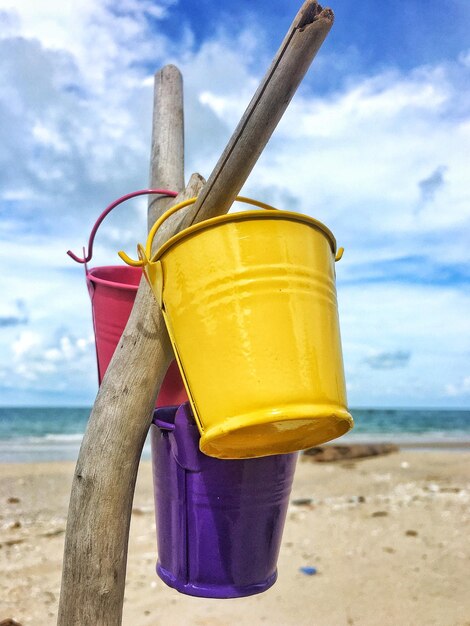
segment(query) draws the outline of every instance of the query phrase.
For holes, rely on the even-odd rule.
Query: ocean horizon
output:
[[[25,462],[39,462],[76,460],[89,415],[92,407],[0,407],[0,463]],[[340,444],[386,442],[409,448],[439,448],[454,449],[470,447],[470,410],[435,408],[430,409],[402,408],[351,408],[355,422],[355,429],[334,442]],[[150,459],[150,447],[147,441],[144,447],[142,459]]]

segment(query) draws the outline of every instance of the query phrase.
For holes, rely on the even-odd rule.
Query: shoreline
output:
[[[427,440],[417,441],[413,439],[407,439],[379,438],[356,437],[347,439],[340,438],[322,445],[319,447],[340,446],[350,446],[359,445],[372,446],[392,444],[397,446],[399,450],[408,451],[437,452],[451,452],[455,453],[470,451],[470,440]],[[8,440],[0,441],[0,466],[9,465],[61,463],[76,463],[78,456],[80,442],[68,447],[58,447],[51,451],[50,442],[46,451],[39,446],[36,452],[22,450],[17,452],[9,448],[7,457],[2,457],[2,446]],[[142,461],[151,461],[150,445],[146,442],[142,455]],[[11,459],[18,453],[18,459]]]
[[[444,440],[424,440],[418,441],[414,439],[395,439],[391,438],[387,439],[375,438],[371,439],[366,437],[354,437],[354,439],[351,438],[346,441],[340,439],[324,444],[325,446],[334,445],[376,445],[391,444],[396,445],[399,449],[408,450],[422,450],[426,449],[433,450],[456,450],[460,449],[464,451],[470,450],[470,439],[466,440],[458,440],[454,439]]]
[[[470,536],[467,531],[470,518],[470,450],[456,452],[440,448],[433,451],[403,449],[386,455],[328,463],[315,463],[302,456],[297,465],[278,562],[279,577],[274,587],[262,594],[235,600],[200,599],[182,595],[167,586],[154,574],[157,556],[151,463],[145,459],[140,465],[132,511],[123,624],[179,626],[184,623],[202,626],[246,626],[268,623],[272,626],[336,626],[376,626],[379,614],[382,626],[446,624],[464,626],[470,613],[470,599],[467,588]],[[75,461],[52,461],[44,463],[0,464],[0,571],[0,621],[11,617],[24,626],[56,622],[67,514]],[[315,575],[308,575],[302,570],[314,568]]]
[[[275,626],[345,626],[349,625],[376,626],[378,614],[383,626],[401,624],[462,626],[468,622],[470,603],[467,586],[470,539],[468,532],[470,501],[470,450],[455,452],[440,448],[433,451],[402,450],[385,455],[330,463],[315,463],[302,455],[297,465],[278,562],[279,577],[275,585],[263,594],[232,600],[219,600],[188,597],[169,588],[154,574],[157,556],[151,463],[146,459],[140,465],[133,505],[129,544],[123,624],[142,626],[194,624],[200,626],[249,626],[266,623]],[[0,464],[0,567],[5,576],[0,577],[0,621],[10,618],[25,626],[56,622],[67,514],[75,461],[55,461],[46,463]],[[314,568],[314,576],[303,571]]]

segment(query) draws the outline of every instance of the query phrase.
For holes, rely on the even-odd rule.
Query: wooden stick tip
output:
[[[177,66],[172,64],[168,64],[163,67],[155,72],[155,77],[161,76],[167,78],[173,78],[175,77],[182,78],[181,72]]]
[[[320,20],[326,20],[332,23],[334,20],[334,14],[332,10],[328,8],[324,8],[315,0],[306,0],[300,10],[298,16],[298,21],[296,26],[300,31],[314,22]]]

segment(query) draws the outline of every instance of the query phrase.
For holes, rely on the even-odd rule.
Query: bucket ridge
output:
[[[260,266],[258,275],[247,276],[248,272],[241,271],[217,278],[209,278],[201,284],[199,289],[187,299],[178,304],[179,314],[183,314],[186,310],[201,306],[207,307],[208,310],[222,306],[235,299],[242,301],[249,298],[279,295],[297,294],[301,292],[321,300],[336,308],[337,304],[337,296],[333,280],[324,281],[319,278],[319,274],[312,271],[310,275],[288,275],[284,272],[277,275],[273,272],[269,275],[263,274],[263,269],[275,269],[270,266]]]
[[[354,423],[347,409],[335,282],[336,242],[328,230],[311,218],[296,213],[251,211],[214,218],[189,227],[168,241],[153,255],[149,255],[156,228],[149,235],[145,251],[139,243],[139,262],[134,262],[122,253],[122,258],[131,264],[142,265],[162,309],[201,435],[200,448],[207,455],[225,459],[261,457],[304,449],[336,438],[349,430]],[[166,216],[188,205],[189,201],[172,207]]]

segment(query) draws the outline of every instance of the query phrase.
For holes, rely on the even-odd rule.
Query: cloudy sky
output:
[[[470,82],[470,5],[467,0],[390,2],[334,0],[335,24],[286,114],[244,188],[244,193],[284,208],[305,212],[327,223],[346,252],[337,270],[342,336],[350,406],[468,407],[470,396],[470,214],[469,210]],[[0,254],[1,270],[0,329],[0,405],[91,405],[97,389],[90,306],[82,269],[64,254],[68,248],[80,251],[98,214],[110,201],[127,192],[147,186],[152,98],[152,74],[166,63],[175,63],[184,73],[187,177],[195,170],[208,177],[301,3],[290,0],[201,0],[197,2],[137,0],[0,0]],[[102,225],[93,264],[117,264],[116,249],[131,249],[145,234],[145,201],[139,200],[122,207]]]

